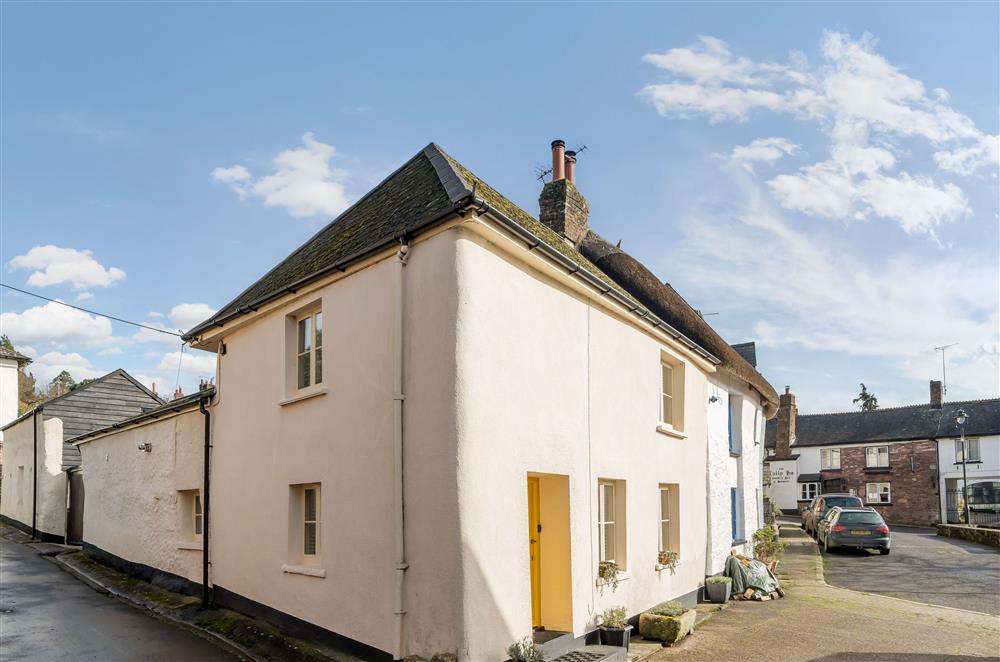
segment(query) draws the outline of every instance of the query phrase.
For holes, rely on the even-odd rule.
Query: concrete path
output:
[[[836,549],[823,554],[826,581],[831,585],[928,603],[1000,615],[1000,549],[961,540],[937,536],[934,529],[893,527],[892,532],[892,548],[889,557],[868,550]]]
[[[94,591],[43,557],[31,546],[0,538],[0,658],[5,662],[20,660],[63,662],[123,662],[140,660],[144,662],[230,662],[236,659],[212,644],[188,632],[152,618],[147,614]]]
[[[879,595],[869,595],[828,585],[823,581],[822,562],[815,544],[796,528],[783,530],[783,537],[791,543],[778,570],[787,594],[782,600],[763,602],[731,602],[729,608],[710,619],[676,647],[663,649],[650,658],[649,662],[680,660],[706,662],[757,661],[779,662],[919,662],[1000,659],[1000,619],[993,616],[913,603]]]

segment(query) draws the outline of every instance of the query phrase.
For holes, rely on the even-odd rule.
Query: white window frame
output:
[[[865,502],[869,504],[887,504],[891,503],[891,482],[870,482],[866,484],[866,497]],[[882,498],[883,494],[885,497],[884,501]],[[874,494],[875,498],[871,499]]]
[[[616,518],[617,498],[614,480],[599,480],[598,485],[598,536],[599,558],[600,562],[612,561],[617,563],[618,559],[608,557],[607,550],[611,549],[617,558],[617,520]],[[610,490],[612,502],[609,513],[606,494]],[[607,535],[606,530],[610,528],[611,534],[611,543],[609,546],[606,541]]]
[[[299,545],[303,565],[317,565],[321,552],[321,524],[322,520],[321,503],[321,485],[317,483],[301,485],[299,491],[300,502],[299,507]],[[307,553],[306,542],[306,532],[309,524],[314,525],[314,548],[311,553]],[[314,492],[314,518],[309,520],[306,505],[306,495],[310,492]]]
[[[673,551],[680,555],[679,524],[679,484],[660,484],[658,493],[659,499],[658,541],[659,545],[658,552]],[[663,507],[664,493],[666,493],[667,508],[665,513]]]
[[[964,441],[965,445],[964,449],[962,439],[955,439],[955,464],[972,463],[981,461],[979,437],[966,437]],[[964,459],[967,454],[969,459]],[[964,451],[968,449],[968,454]]]
[[[841,468],[841,449],[837,448],[825,448],[820,450],[821,460],[821,470],[836,470]]]
[[[191,502],[192,507],[191,516],[191,530],[195,540],[203,540],[203,532],[204,516],[202,500],[200,491],[193,491]]]
[[[674,412],[676,402],[674,392],[674,366],[664,361],[661,361],[660,414],[660,421],[663,425],[672,427],[675,419]]]
[[[817,482],[804,482],[799,484],[800,486],[800,493],[799,500],[810,501],[815,498],[820,494],[820,484]]]
[[[321,385],[323,381],[322,366],[322,358],[324,323],[322,307],[314,307],[295,315],[293,319],[294,325],[293,366],[295,391],[304,391]],[[307,357],[309,372],[309,378],[307,383],[303,384],[301,378],[300,361],[302,357]],[[304,344],[302,328],[303,322],[308,322],[310,338],[309,348],[302,349]]]
[[[889,468],[890,456],[889,445],[877,445],[873,446],[865,446],[865,468],[875,468],[882,469]],[[871,451],[874,451],[875,459],[875,464],[870,463]],[[884,464],[880,463],[884,454]],[[884,453],[883,455],[882,449],[884,449]]]

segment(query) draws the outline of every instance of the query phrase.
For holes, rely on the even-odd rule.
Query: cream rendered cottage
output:
[[[453,651],[461,660],[501,660],[507,643],[533,631],[561,634],[561,645],[594,631],[597,615],[609,605],[624,604],[631,615],[669,598],[693,601],[712,566],[708,508],[709,396],[727,386],[751,406],[739,421],[772,414],[777,398],[769,384],[677,295],[634,259],[589,231],[587,204],[574,185],[575,157],[555,142],[553,179],[542,192],[540,221],[531,217],[431,144],[214,316],[188,333],[193,346],[219,353],[212,462],[211,579],[216,599],[266,615],[286,615],[336,634],[385,659]],[[597,574],[602,561],[618,564],[617,589]],[[680,556],[673,571],[658,564],[659,553],[670,549]],[[753,489],[740,491],[741,504],[757,498]]]

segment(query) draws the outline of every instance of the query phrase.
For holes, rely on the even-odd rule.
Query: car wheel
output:
[[[879,554],[882,555],[889,555],[891,549],[887,548],[879,548]]]

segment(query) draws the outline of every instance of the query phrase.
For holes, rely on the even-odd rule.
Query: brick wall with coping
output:
[[[889,524],[933,525],[940,521],[940,508],[937,466],[937,447],[935,442],[926,440],[870,445],[869,446],[889,445],[889,467],[884,469],[866,468],[866,446],[841,446],[841,470],[822,470],[823,490],[827,491],[828,481],[843,480],[842,490],[846,492],[853,489],[867,504],[873,506]],[[868,504],[866,496],[868,482],[890,483],[891,504]]]

